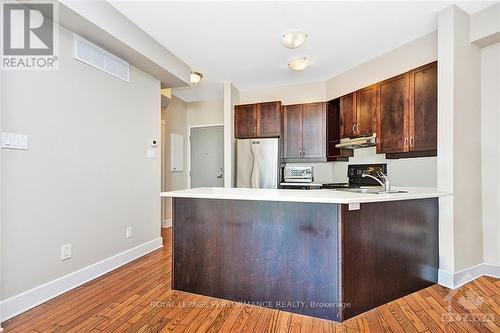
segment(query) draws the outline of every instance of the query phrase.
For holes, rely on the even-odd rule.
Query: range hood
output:
[[[367,136],[354,138],[342,139],[340,143],[335,145],[336,148],[349,149],[355,149],[375,146],[376,144],[376,133],[374,133],[370,136]]]

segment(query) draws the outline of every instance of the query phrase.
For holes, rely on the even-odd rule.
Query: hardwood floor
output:
[[[465,333],[488,332],[500,332],[500,279],[482,277],[454,291],[436,285],[389,303],[339,324],[334,322],[274,310],[243,305],[193,294],[170,290],[171,250],[171,235],[169,230],[162,230],[165,247],[45,303],[2,324],[6,332],[232,332],[406,332],[456,332]]]

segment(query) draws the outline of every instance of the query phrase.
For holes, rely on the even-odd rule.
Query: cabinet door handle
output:
[[[255,125],[254,129],[254,133],[257,133],[257,127]]]
[[[353,133],[357,132],[355,130],[356,124],[354,123],[353,122],[352,131]]]
[[[405,137],[404,142],[404,147],[407,147],[408,145],[408,137]]]
[[[361,124],[357,123],[356,128],[356,130],[359,134],[359,125]]]
[[[410,139],[409,143],[410,141],[410,147],[414,147],[414,139],[411,135]]]

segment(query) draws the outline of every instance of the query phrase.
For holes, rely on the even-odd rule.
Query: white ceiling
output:
[[[399,2],[359,1],[316,2],[308,1],[264,1],[260,2],[222,1],[187,2],[183,1],[122,1],[110,0],[111,4],[145,31],[197,71],[204,73],[203,83],[193,87],[175,89],[174,94],[187,102],[222,98],[222,82],[231,82],[241,90],[245,90],[318,81],[323,81],[436,29],[436,13],[454,2],[470,14],[492,4],[496,1],[403,1]],[[285,48],[279,40],[283,31],[299,28],[308,34],[308,40],[300,48],[292,50]],[[312,63],[310,67],[300,72],[293,72],[287,69],[288,58],[300,55],[311,56]]]

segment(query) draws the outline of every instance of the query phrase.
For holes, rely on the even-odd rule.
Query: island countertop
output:
[[[268,201],[294,202],[317,203],[349,204],[379,202],[409,200],[440,197],[450,195],[452,193],[442,192],[434,188],[412,187],[393,187],[397,190],[407,191],[407,193],[377,194],[365,193],[356,193],[329,189],[309,190],[269,189],[237,188],[228,188],[208,187],[206,188],[196,188],[184,190],[165,192],[161,192],[161,197],[188,198],[218,199],[239,200]]]

